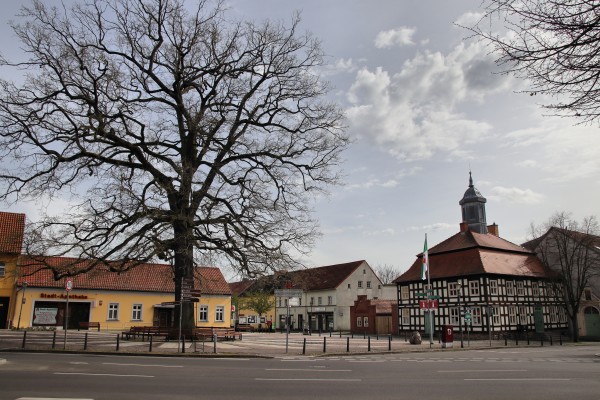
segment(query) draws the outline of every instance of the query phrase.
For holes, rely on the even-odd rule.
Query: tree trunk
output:
[[[578,314],[574,313],[572,318],[570,318],[570,328],[573,342],[579,342],[579,337],[578,318]]]
[[[175,309],[175,324],[174,328],[181,329],[182,335],[187,336],[191,335],[191,331],[195,327],[194,310],[193,303],[187,301],[190,295],[189,291],[194,288],[194,273],[193,242],[188,238],[192,238],[192,227],[183,223],[174,223],[174,259],[175,300],[178,304]],[[180,303],[183,306],[181,311],[179,307]],[[181,301],[183,295],[183,302]]]

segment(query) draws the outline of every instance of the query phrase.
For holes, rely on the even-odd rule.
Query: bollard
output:
[[[26,345],[26,339],[27,331],[24,331],[23,334],[22,344],[22,348],[24,349]]]
[[[530,345],[530,339],[527,332],[526,331],[527,345]]]
[[[559,336],[559,343],[562,347],[563,344],[562,337],[562,331]]]
[[[52,345],[52,349],[55,349],[56,339],[56,331],[54,331],[53,336]]]
[[[340,329],[339,331],[339,337],[341,338],[342,337],[342,333]]]
[[[306,353],[306,338],[304,338],[303,343],[303,347],[302,354],[305,355]]]
[[[554,336],[550,335],[550,346],[553,346],[553,337]]]
[[[323,340],[323,353],[326,353],[326,337],[324,337]]]
[[[518,347],[519,343],[518,338],[519,340],[518,333],[515,337],[515,342]]]
[[[366,339],[366,331],[364,331],[363,334],[363,339]]]
[[[352,330],[351,335],[351,337],[354,338],[354,334]]]
[[[329,336],[331,339],[332,335],[332,330],[330,330],[330,336]]]
[[[87,350],[88,338],[88,332],[86,332],[84,338],[84,350]]]
[[[181,352],[184,353],[185,353],[185,335],[182,335],[181,340],[182,345]]]
[[[544,344],[544,336],[542,333],[541,338],[541,345],[543,348]]]
[[[369,335],[368,340],[368,350],[370,353],[371,349],[371,338]]]
[[[153,342],[152,336],[151,335],[149,342],[149,352],[152,352]]]
[[[117,334],[116,338],[117,340],[116,345],[116,349],[117,353],[119,351],[120,343],[120,338],[119,334]]]
[[[388,351],[391,351],[391,341],[392,339],[390,334],[388,337]]]
[[[217,352],[217,336],[218,335],[214,334],[213,339],[213,344],[214,349],[213,351],[215,355]]]
[[[351,338],[347,337],[346,346],[346,351],[349,352],[350,350],[350,339]]]
[[[507,346],[508,338],[507,340],[508,337],[509,336],[505,334],[504,336],[505,338],[505,346]]]
[[[376,340],[379,340],[379,336],[377,331],[376,336]]]

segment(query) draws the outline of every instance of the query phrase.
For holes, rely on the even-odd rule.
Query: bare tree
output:
[[[597,61],[598,53],[600,49],[600,3],[594,0],[483,0],[485,14],[476,26],[467,27],[478,37],[490,43],[499,55],[497,62],[506,68],[504,72],[530,80],[531,86],[527,91],[530,95],[547,94],[554,99],[546,107],[561,115],[576,116],[586,122],[597,120],[600,116],[600,66]]]
[[[528,248],[534,250],[539,258],[546,267],[558,273],[556,291],[562,295],[566,312],[569,322],[573,340],[577,342],[579,338],[578,325],[578,315],[585,288],[589,285],[591,279],[600,274],[600,253],[597,246],[600,246],[600,228],[595,217],[584,218],[581,223],[573,220],[570,214],[561,212],[554,215],[545,223],[539,226],[531,225],[530,234],[533,239],[523,245]]]
[[[386,264],[382,264],[384,265],[379,265],[373,268],[375,273],[384,285],[393,283],[391,282],[400,275],[400,271],[392,265]]]
[[[76,256],[109,263],[117,271],[160,258],[171,261],[174,267],[177,302],[183,288],[192,282],[195,257],[211,257],[211,262],[232,265],[246,277],[300,264],[296,260],[309,249],[318,234],[310,209],[311,193],[323,191],[339,180],[335,169],[347,144],[340,108],[323,100],[328,89],[317,73],[323,62],[321,46],[312,35],[298,33],[299,16],[292,17],[289,27],[279,23],[229,22],[221,4],[199,1],[193,10],[181,0],[95,0],[66,8],[51,8],[39,0],[20,11],[21,24],[13,26],[29,59],[24,62],[1,61],[2,68],[19,68],[25,71],[23,84],[0,80],[0,143],[2,200],[71,194],[71,207],[55,218],[43,218],[36,227],[31,253]],[[97,263],[91,262],[85,270],[66,267],[55,271],[56,278],[89,270]],[[184,307],[184,328],[193,322],[193,309],[188,305]]]

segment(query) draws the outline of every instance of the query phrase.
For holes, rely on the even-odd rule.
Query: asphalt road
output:
[[[354,355],[321,358],[307,357],[293,357],[269,359],[234,358],[195,358],[95,355],[81,354],[0,353],[0,358],[7,362],[0,364],[0,399],[49,398],[90,399],[301,399],[415,399],[423,400],[484,399],[544,399],[600,399],[600,346],[564,346],[551,348],[494,349],[421,353]]]

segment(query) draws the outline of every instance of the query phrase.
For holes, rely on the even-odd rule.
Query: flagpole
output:
[[[430,272],[431,266],[429,257],[428,252],[428,246],[427,248],[427,254],[425,255],[427,259],[427,286],[428,284],[427,299],[428,308],[430,319],[430,349],[433,343],[433,311],[431,301],[431,294],[433,293],[432,288],[430,282]],[[427,247],[427,234],[425,234],[425,242]]]

